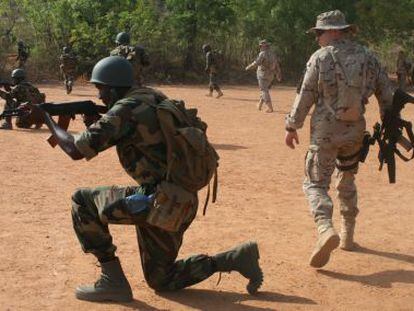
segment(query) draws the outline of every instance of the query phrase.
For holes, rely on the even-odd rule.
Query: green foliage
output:
[[[205,78],[202,73],[204,57],[201,51],[202,44],[209,43],[224,54],[226,79],[233,81],[249,77],[253,80],[254,76],[244,72],[243,68],[257,56],[259,40],[266,39],[272,42],[272,47],[280,57],[285,78],[293,80],[297,78],[309,57],[318,47],[311,35],[306,34],[306,30],[313,26],[317,15],[327,10],[340,9],[345,13],[348,21],[358,23],[360,30],[359,39],[375,50],[389,69],[393,70],[397,49],[404,48],[411,57],[414,49],[414,0],[276,0],[68,0],[1,0],[0,5],[0,60],[6,59],[6,53],[15,53],[17,39],[22,39],[31,47],[32,52],[29,62],[29,68],[37,78],[56,75],[59,55],[63,46],[71,45],[79,57],[81,71],[89,71],[97,60],[108,55],[114,44],[116,33],[123,31],[129,32],[133,43],[144,45],[150,52],[152,64],[147,76],[165,80]],[[0,74],[6,63],[0,61]]]

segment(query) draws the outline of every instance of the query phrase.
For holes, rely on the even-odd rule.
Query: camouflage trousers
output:
[[[355,183],[355,176],[358,170],[359,155],[362,145],[363,135],[363,131],[359,131],[351,137],[341,137],[339,130],[334,138],[323,140],[316,140],[309,148],[305,160],[305,178],[303,188],[310,205],[311,212],[317,225],[323,223],[330,225],[331,223],[333,211],[333,203],[331,198],[328,193],[330,188],[331,178],[336,168],[336,188],[340,206],[340,210],[342,217],[354,220],[358,213],[357,200],[357,191]]]
[[[148,195],[154,192],[154,187],[124,187],[110,186],[91,189],[84,188],[76,191],[72,197],[72,216],[74,229],[84,252],[93,254],[98,258],[106,258],[115,254],[116,247],[112,241],[112,237],[108,228],[108,224],[116,224],[135,225],[144,276],[149,286],[154,289],[159,291],[180,289],[200,282],[214,274],[211,258],[205,254],[194,255],[184,259],[176,260],[180,248],[182,244],[184,233],[194,219],[198,205],[194,205],[192,218],[182,225],[178,232],[168,232],[146,223],[147,212],[131,215],[123,203],[122,199],[135,193]]]
[[[404,91],[406,90],[407,84],[407,74],[404,72],[400,72],[402,73],[397,73],[397,77],[399,88]]]
[[[260,95],[260,100],[266,103],[271,103],[270,90],[272,79],[262,77],[258,77],[258,84],[261,92]]]
[[[215,90],[218,92],[220,92],[220,88],[218,84],[218,80],[217,73],[215,72],[210,72],[209,77],[209,86],[210,92],[214,92],[212,91]]]

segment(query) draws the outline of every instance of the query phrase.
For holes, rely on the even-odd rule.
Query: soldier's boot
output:
[[[355,219],[353,218],[351,219],[343,217],[342,219],[341,226],[341,235],[340,248],[347,251],[351,251],[355,249],[355,245],[353,237],[354,235],[355,223]]]
[[[318,239],[312,254],[310,258],[310,265],[315,268],[320,268],[327,264],[330,258],[331,252],[339,246],[340,240],[339,236],[331,225],[326,226],[328,227],[318,227],[319,235]]]
[[[275,110],[273,110],[273,106],[271,101],[267,101],[269,102],[266,102],[266,105],[268,106],[268,110],[267,108],[266,113],[271,113]]]
[[[216,97],[217,98],[219,98],[223,96],[224,95],[222,91],[220,90],[217,91],[218,93]]]
[[[209,93],[205,95],[208,97],[212,97],[213,95],[213,89],[214,88],[210,87],[209,92]]]
[[[11,117],[6,117],[0,125],[0,129],[11,130],[12,130],[13,126],[12,127]]]
[[[239,245],[225,252],[217,254],[212,257],[215,263],[216,263],[217,271],[224,272],[236,271],[249,280],[249,282],[246,287],[247,291],[252,295],[256,294],[263,281],[263,274],[258,261],[260,257],[257,242],[248,242]]]
[[[262,109],[263,103],[264,105],[264,100],[261,98],[257,106],[258,110],[261,111]]]
[[[128,281],[125,276],[118,258],[108,262],[101,263],[101,268],[102,270],[100,278],[92,285],[82,285],[76,288],[76,298],[82,300],[98,302],[106,301],[123,302],[127,302],[132,301],[133,297],[131,288]]]

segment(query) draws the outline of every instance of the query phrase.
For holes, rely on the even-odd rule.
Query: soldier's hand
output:
[[[83,121],[86,127],[88,127],[100,119],[102,117],[99,115],[82,115],[83,119]]]
[[[285,142],[288,147],[292,149],[295,149],[295,143],[298,144],[299,144],[299,140],[298,136],[297,131],[286,131],[285,138]]]

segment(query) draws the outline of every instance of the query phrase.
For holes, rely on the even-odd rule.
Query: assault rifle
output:
[[[389,183],[396,183],[396,169],[395,154],[404,161],[407,162],[414,158],[414,135],[412,129],[412,123],[401,118],[401,111],[407,103],[414,103],[414,97],[406,93],[400,89],[397,89],[394,94],[393,99],[392,108],[384,113],[382,124],[376,123],[374,126],[374,131],[372,136],[367,134],[364,139],[364,146],[361,155],[361,162],[364,162],[369,146],[375,144],[376,141],[379,146],[379,151],[378,158],[380,163],[379,170],[382,170],[384,163],[387,165],[388,171]],[[411,155],[407,156],[402,153],[398,148],[397,143],[408,152],[412,151]],[[404,129],[408,137],[408,139],[404,136]]]
[[[75,115],[79,114],[84,115],[84,123],[88,126],[94,121],[100,118],[101,114],[105,114],[108,110],[106,106],[97,105],[92,101],[89,100],[85,101],[78,101],[59,103],[45,103],[37,105],[51,116],[59,116],[58,125],[62,128],[66,130],[68,127],[71,119],[74,119]],[[0,115],[0,119],[7,117],[14,117],[16,116],[21,117],[31,115],[36,122],[33,123],[44,123],[42,116],[35,115],[31,109],[19,107],[15,109],[6,110]],[[54,136],[50,136],[48,140],[49,144],[54,147],[58,144]]]
[[[10,87],[15,85],[11,82],[4,80],[0,79],[0,89],[2,86],[5,90],[10,91]]]

